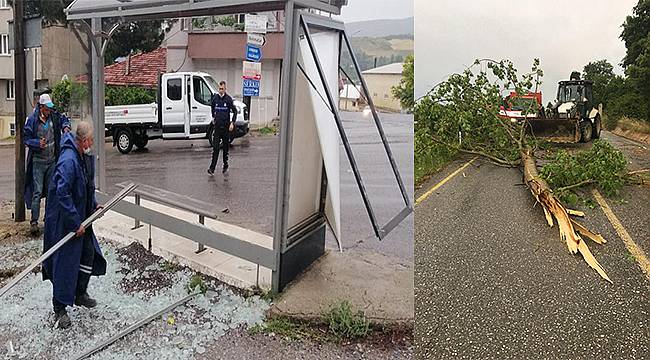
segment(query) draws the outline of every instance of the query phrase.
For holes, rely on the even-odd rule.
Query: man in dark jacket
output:
[[[237,109],[234,104],[232,99],[226,92],[226,82],[222,80],[219,84],[218,94],[214,95],[211,100],[214,130],[213,131],[213,151],[211,163],[209,169],[207,170],[210,175],[213,175],[218,159],[220,146],[223,147],[223,168],[222,173],[227,175],[228,167],[228,160],[230,140],[230,134],[233,130],[237,115]],[[232,119],[230,114],[232,111]]]
[[[92,126],[87,122],[80,122],[77,127],[75,136],[70,133],[64,134],[61,145],[61,154],[56,164],[48,192],[45,215],[44,252],[48,250],[68,233],[75,232],[76,236],[57,251],[42,264],[43,279],[52,281],[53,287],[53,304],[55,315],[55,322],[60,329],[72,326],[66,310],[66,306],[78,305],[91,308],[96,306],[96,301],[87,294],[88,283],[91,275],[99,276],[106,274],[106,263],[91,226],[84,230],[82,222],[99,208],[95,196],[94,173],[94,159],[90,153],[93,143]]]
[[[40,213],[40,200],[47,192],[47,187],[60,152],[61,133],[70,131],[70,119],[54,110],[54,105],[49,94],[44,94],[39,97],[38,105],[27,119],[23,132],[24,143],[29,149],[27,161],[24,196],[27,209],[31,209],[30,231],[35,236],[38,232],[38,221]]]

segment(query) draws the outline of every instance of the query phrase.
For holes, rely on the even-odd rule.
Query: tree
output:
[[[399,85],[392,87],[391,91],[394,97],[398,99],[402,107],[411,112],[415,104],[414,97],[414,55],[408,55],[403,66],[402,78]]]
[[[627,50],[622,64],[625,69],[626,75],[638,94],[643,100],[645,107],[640,116],[650,122],[650,81],[647,80],[650,78],[650,0],[640,0],[633,10],[633,14],[627,17],[620,37],[624,42]]]
[[[104,61],[106,65],[114,63],[115,59],[136,52],[148,52],[157,49],[165,38],[165,28],[169,29],[168,24],[162,20],[156,20],[154,21],[146,21],[134,22],[123,25],[115,32],[107,46]]]
[[[602,103],[605,107],[607,106],[611,89],[609,85],[616,76],[613,71],[613,66],[606,60],[598,60],[600,61],[591,62],[584,66],[583,73],[585,79],[593,82],[593,93],[594,103],[597,104]]]

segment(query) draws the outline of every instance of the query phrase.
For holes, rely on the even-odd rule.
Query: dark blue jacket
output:
[[[72,133],[65,133],[61,143],[61,153],[55,167],[53,176],[48,189],[48,199],[45,212],[44,243],[44,253],[70,232],[76,231],[82,222],[92,214],[97,205],[95,196],[94,173],[94,157],[79,154]],[[82,240],[75,237],[42,263],[43,279],[52,281],[54,292],[54,298],[61,303],[72,306],[74,300],[82,250]],[[98,276],[106,274],[106,262],[91,227],[87,227],[84,236],[92,241],[95,249],[94,261],[92,275]]]
[[[234,104],[233,100],[228,94],[224,94],[223,98],[217,93],[212,96],[211,103],[212,113],[215,125],[220,127],[226,126],[230,124],[230,122],[235,122],[237,117],[237,109]],[[232,120],[230,120],[230,114],[232,111]]]
[[[37,135],[37,129],[40,113],[37,106],[31,115],[27,119],[23,131],[23,144],[29,148],[28,153],[26,167],[25,180],[24,199],[27,209],[31,209],[33,189],[33,168],[32,170],[34,151],[40,151],[40,140]],[[52,112],[50,116],[53,121],[55,141],[55,162],[60,153],[60,145],[62,132],[65,127],[71,129],[70,119],[63,115],[57,112]],[[45,180],[41,197],[45,197],[47,192],[48,179]]]

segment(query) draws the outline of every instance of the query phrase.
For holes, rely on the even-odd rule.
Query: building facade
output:
[[[391,90],[393,86],[398,86],[402,77],[403,63],[395,63],[363,71],[362,74],[367,84],[372,99],[375,106],[382,109],[392,111],[401,111],[402,109],[399,100],[394,97]]]
[[[84,48],[75,35],[64,26],[56,25],[51,25],[43,28],[41,33],[42,47],[27,49],[26,54],[26,70],[27,79],[26,90],[28,110],[34,107],[33,90],[48,87],[52,87],[65,76],[73,77],[87,72],[88,56]],[[13,11],[6,0],[0,0],[0,140],[15,135],[15,98],[14,63],[13,50],[10,50],[8,21],[13,19]]]
[[[186,71],[202,71],[208,73],[217,81],[225,80],[227,84],[227,92],[236,99],[241,101],[243,97],[242,73],[247,35],[243,32],[244,14],[239,14],[232,16],[221,16],[185,19],[178,20],[169,32],[163,44],[167,49],[167,72]],[[284,43],[284,15],[282,11],[259,13],[259,15],[266,15],[268,19],[266,42],[262,48],[260,96],[251,98],[251,105],[249,110],[251,127],[256,128],[267,126],[279,115],[280,89],[280,80]]]

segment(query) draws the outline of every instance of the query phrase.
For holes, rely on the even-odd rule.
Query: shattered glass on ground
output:
[[[118,255],[118,247],[103,242],[102,247],[109,266],[105,276],[92,278],[88,292],[99,302],[96,308],[69,307],[68,312],[73,324],[71,328],[66,330],[55,329],[51,302],[52,290],[51,282],[42,282],[40,273],[31,273],[0,299],[0,356],[7,359],[69,359],[86,351],[116,334],[123,329],[187,296],[186,286],[194,273],[186,268],[173,272],[164,269],[164,260],[140,268],[121,262],[130,258]],[[230,330],[242,327],[249,327],[262,322],[269,305],[257,296],[246,298],[236,294],[230,289],[214,281],[207,284],[211,290],[144,326],[95,355],[90,359],[191,359],[205,352],[207,346]],[[0,270],[15,267],[23,268],[39,256],[41,249],[41,241],[31,241],[0,248]],[[123,285],[136,278],[146,278],[151,276],[167,282],[166,286],[138,291],[131,291]],[[165,272],[165,276],[158,276],[156,272]]]

